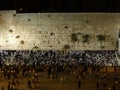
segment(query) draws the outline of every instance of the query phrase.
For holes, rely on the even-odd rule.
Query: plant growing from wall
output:
[[[14,31],[11,29],[8,31],[11,33]]]
[[[97,34],[97,39],[100,43],[101,47],[101,51],[102,50],[104,46],[102,46],[102,42],[105,41],[106,37],[105,39],[105,35],[99,34],[98,36]]]
[[[20,42],[21,44],[25,44],[25,43],[22,39]]]
[[[64,26],[65,29],[68,29],[68,26]]]
[[[31,19],[28,19],[28,21],[31,21]]]
[[[105,40],[105,36],[100,34],[101,35],[97,35],[98,42],[99,41],[104,41]]]
[[[66,51],[71,47],[68,45],[64,45],[64,48],[63,46],[65,57],[66,55]]]
[[[72,42],[77,42],[78,40],[78,34],[77,33],[73,33],[72,32],[71,37]]]
[[[14,17],[16,17],[16,14],[13,14]]]
[[[89,41],[90,35],[88,34],[86,34],[81,37],[83,37],[83,41],[81,42],[86,43]]]
[[[71,47],[68,45],[64,45],[63,49],[69,49]]]
[[[39,34],[41,34],[41,31],[39,31]]]
[[[32,47],[35,49],[36,49],[40,48],[37,46]]]
[[[115,45],[116,43],[116,49],[118,49],[118,41],[116,41]]]
[[[89,20],[87,20],[86,23],[89,23]]]
[[[101,46],[101,49],[104,49],[105,47],[106,46]]]
[[[16,38],[20,38],[19,34],[18,36],[17,34]]]
[[[58,41],[58,44],[60,44],[60,41]]]
[[[48,15],[48,17],[51,17],[51,15]]]
[[[52,32],[51,31],[51,36],[56,34]]]
[[[79,32],[76,34],[80,35],[83,33]]]
[[[53,47],[51,44],[49,47]]]

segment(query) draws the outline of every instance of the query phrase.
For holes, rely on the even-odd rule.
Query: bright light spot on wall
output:
[[[13,44],[14,45],[15,43],[15,46],[17,42],[13,34],[8,34],[8,44]]]
[[[24,9],[20,8],[19,10],[22,11]]]

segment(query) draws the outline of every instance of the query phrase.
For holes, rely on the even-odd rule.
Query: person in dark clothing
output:
[[[78,85],[79,90],[81,87],[81,80],[79,79],[77,83]]]
[[[2,86],[1,90],[4,90],[4,86]]]
[[[8,90],[12,90],[10,88],[10,81],[8,81]]]
[[[9,71],[7,75],[8,79],[9,81],[10,79],[10,73]]]
[[[99,89],[100,84],[98,80],[96,84],[97,90],[99,90]]]
[[[52,72],[52,68],[50,66],[48,69],[48,77],[49,79]]]
[[[31,88],[31,82],[28,78],[28,84],[27,82],[28,88]]]
[[[116,87],[114,83],[113,88],[112,90],[116,90]]]
[[[114,88],[111,90],[116,90],[116,82],[115,80],[112,88]]]

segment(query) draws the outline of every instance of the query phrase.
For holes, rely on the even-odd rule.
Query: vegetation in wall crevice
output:
[[[67,45],[64,45],[63,49],[65,49],[65,50],[70,48],[70,46],[66,44]]]
[[[105,41],[105,39],[106,39],[104,35],[100,34],[98,35],[97,36],[97,40],[100,41]]]
[[[73,33],[72,32],[71,37],[72,42],[77,42],[78,40],[78,34],[77,33]]]
[[[81,37],[83,38],[82,42],[85,43],[89,42],[90,35],[88,34],[86,34]]]
[[[26,43],[22,40],[21,39],[20,44],[24,44]]]

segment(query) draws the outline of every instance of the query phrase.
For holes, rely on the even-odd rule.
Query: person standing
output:
[[[96,83],[97,90],[99,90],[99,88],[100,84],[98,80]]]
[[[116,90],[116,88],[114,84],[113,86],[113,90]]]
[[[27,83],[28,88],[31,88],[31,83],[30,79],[26,79],[28,80]]]
[[[4,90],[4,86],[3,87],[2,85],[1,90]]]
[[[79,79],[77,83],[78,85],[79,90],[81,87],[81,80]]]
[[[8,90],[11,90],[11,85],[9,80],[8,83]]]

